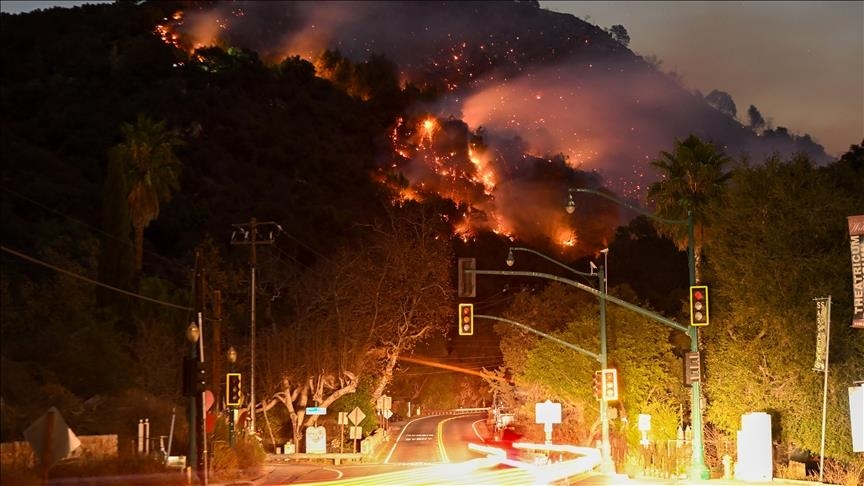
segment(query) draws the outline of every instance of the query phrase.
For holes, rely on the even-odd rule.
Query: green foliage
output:
[[[681,391],[680,364],[669,341],[670,330],[662,325],[625,309],[607,303],[607,345],[609,366],[618,369],[620,402],[615,406],[634,423],[637,414],[655,410],[659,415],[659,427],[663,434],[674,432],[681,420],[680,413],[685,396]],[[498,324],[502,338],[502,351],[505,361],[512,371],[515,386],[534,390],[531,397],[520,400],[523,406],[533,406],[532,399],[561,401],[577,422],[568,425],[572,431],[571,439],[581,442],[591,435],[589,431],[599,418],[599,409],[593,396],[592,385],[594,371],[600,369],[599,363],[590,357],[553,341],[536,337],[526,331],[504,328],[505,324]],[[508,318],[546,332],[564,341],[594,353],[599,352],[599,321],[596,298],[576,289],[558,284],[551,284],[538,294],[520,293],[508,313]]]
[[[673,152],[662,151],[660,157],[650,163],[661,172],[662,179],[651,184],[648,189],[647,199],[656,206],[657,216],[668,219],[682,221],[687,219],[688,211],[692,212],[697,231],[696,254],[699,258],[699,249],[704,239],[703,233],[708,207],[721,195],[728,176],[724,171],[724,166],[731,160],[711,143],[704,142],[698,137],[691,134],[687,139],[676,140]],[[674,240],[680,248],[685,248],[687,241],[687,224],[658,224],[659,231]]]
[[[840,163],[818,169],[804,156],[785,161],[775,157],[756,167],[743,166],[733,171],[726,195],[709,211],[712,236],[705,249],[709,264],[706,273],[712,283],[712,325],[704,331],[706,379],[705,392],[709,399],[706,418],[731,436],[740,426],[740,415],[753,411],[771,412],[777,438],[805,449],[818,450],[821,433],[822,374],[812,372],[816,346],[816,309],[813,298],[832,296],[831,353],[826,453],[836,458],[851,457],[846,387],[860,371],[864,339],[846,324],[851,317],[851,291],[846,216],[859,213],[864,204],[861,182],[846,189],[834,182],[841,171],[850,175],[854,170]]]

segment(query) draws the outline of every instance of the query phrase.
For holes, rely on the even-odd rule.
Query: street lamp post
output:
[[[688,232],[687,247],[689,275],[689,284],[692,286],[696,284],[695,264],[695,244],[694,221],[692,211],[688,209],[687,218],[682,220],[668,219],[627,203],[609,194],[588,188],[569,189],[569,196],[566,208],[567,212],[571,214],[575,211],[576,206],[573,197],[574,192],[588,193],[600,196],[643,215],[667,224],[686,224]],[[692,382],[691,397],[692,460],[689,475],[692,480],[709,479],[710,473],[704,462],[704,449],[703,428],[701,406],[701,381]],[[690,339],[690,352],[698,352],[698,328],[694,326],[689,326],[687,333]]]
[[[600,326],[599,334],[600,340],[600,352],[598,360],[602,369],[606,369],[608,361],[606,323],[606,285],[604,275],[604,267],[600,265],[596,275],[598,279]],[[601,394],[600,401],[601,439],[602,472],[609,474],[615,474],[614,463],[611,459],[611,450],[608,411],[608,402]],[[513,251],[522,251],[534,254],[570,271],[575,274],[585,277],[595,276],[595,274],[578,271],[539,252],[528,248],[518,247],[510,247],[506,261],[507,266],[513,266],[515,262]]]

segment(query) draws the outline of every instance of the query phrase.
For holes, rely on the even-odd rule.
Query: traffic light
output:
[[[473,335],[473,304],[459,304],[459,335]]]
[[[228,373],[226,376],[226,406],[239,406],[241,403],[241,373]]]
[[[684,384],[689,386],[696,382],[699,382],[701,378],[701,361],[699,352],[686,352],[684,359]]]
[[[612,401],[618,400],[617,370],[613,368],[614,369],[603,369],[601,373],[602,375],[601,383],[603,400]]]
[[[202,393],[206,390],[207,386],[207,371],[204,362],[196,360],[196,366],[195,383],[194,381],[195,389],[195,393]]]
[[[183,357],[183,396],[194,396],[195,394],[204,392],[206,388],[207,375],[206,371],[205,364],[197,358],[187,357]]]
[[[690,322],[691,326],[707,326],[709,323],[708,296],[708,291],[707,286],[690,286]]]
[[[593,378],[593,392],[595,399],[600,400],[602,397],[601,371],[595,371]]]

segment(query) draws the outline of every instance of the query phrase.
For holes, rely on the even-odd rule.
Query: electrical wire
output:
[[[193,311],[191,307],[182,306],[152,298],[106,284],[75,273],[58,267],[25,254],[1,245],[0,250],[4,251],[25,260],[51,269],[71,277],[136,298],[165,306],[187,311]]]

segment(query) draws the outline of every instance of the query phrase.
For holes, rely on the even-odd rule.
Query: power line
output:
[[[92,284],[118,292],[130,296],[143,300],[182,310],[190,311],[194,310],[190,307],[186,307],[152,298],[139,294],[112,286],[66,270],[4,246],[0,246],[0,250],[4,251],[25,260],[51,269],[76,279],[82,280]]]

